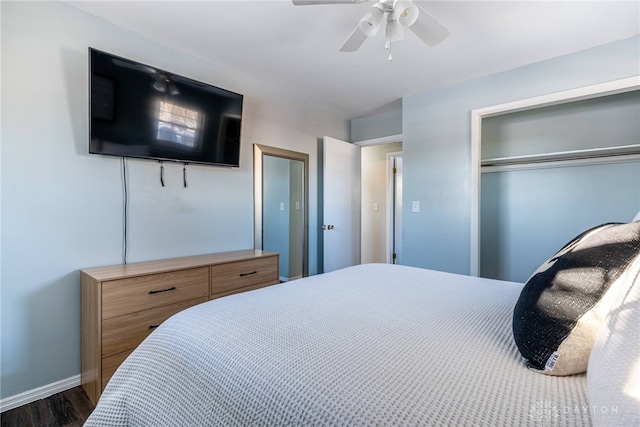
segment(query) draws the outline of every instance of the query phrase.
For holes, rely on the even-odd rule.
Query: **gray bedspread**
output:
[[[210,301],[179,313],[165,322],[136,349],[114,375],[85,426],[310,426],[339,425],[362,426],[506,426],[539,425],[581,426],[591,424],[586,396],[586,376],[554,377],[527,371],[513,341],[511,327],[512,310],[523,285],[428,270],[382,264],[362,265]]]

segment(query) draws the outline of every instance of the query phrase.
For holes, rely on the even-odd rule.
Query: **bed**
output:
[[[294,426],[346,425],[505,426],[536,425],[589,426],[606,411],[604,425],[640,425],[640,415],[633,413],[635,400],[622,409],[601,403],[597,407],[588,399],[588,373],[560,376],[543,375],[527,367],[514,341],[513,323],[514,307],[522,294],[523,284],[473,277],[398,265],[366,264],[213,300],[178,313],[155,330],[119,368],[104,391],[86,426],[181,426],[287,425]],[[633,358],[638,346],[633,342],[625,355]]]

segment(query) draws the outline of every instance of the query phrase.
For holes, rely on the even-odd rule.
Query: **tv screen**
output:
[[[243,99],[242,95],[184,77],[153,67],[90,48],[90,153],[107,155],[239,167],[240,139]]]

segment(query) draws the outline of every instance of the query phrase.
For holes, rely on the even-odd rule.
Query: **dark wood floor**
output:
[[[71,427],[82,426],[93,410],[94,408],[81,386],[69,390],[56,394],[44,399],[4,412],[0,415],[1,423],[1,427],[26,427],[33,426],[60,427],[67,426]]]

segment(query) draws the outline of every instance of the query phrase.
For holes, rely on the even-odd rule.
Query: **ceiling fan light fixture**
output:
[[[446,39],[451,34],[448,30],[426,11],[416,4],[415,0],[375,0],[375,4],[370,9],[362,18],[347,39],[340,48],[340,52],[355,52],[360,48],[368,37],[375,36],[379,31],[383,21],[386,17],[385,36],[385,49],[389,50],[389,58],[391,62],[391,44],[404,39],[404,29],[408,28],[423,42],[429,46],[434,46]],[[361,3],[372,0],[292,0],[294,5],[328,4]]]
[[[404,39],[404,27],[395,19],[388,19],[386,27],[386,41],[390,44]]]
[[[371,9],[360,21],[359,26],[360,30],[369,37],[375,36],[378,32],[383,20],[385,12],[384,12],[382,3],[376,3]]]
[[[417,20],[419,16],[419,8],[411,1],[399,1],[395,6],[394,10],[398,21],[401,25],[405,27],[409,27],[414,24]]]

